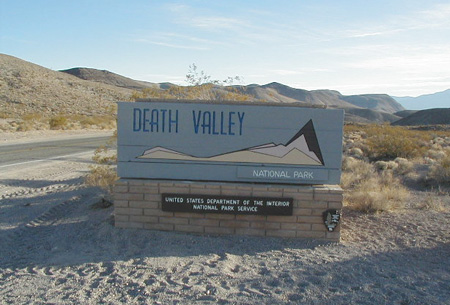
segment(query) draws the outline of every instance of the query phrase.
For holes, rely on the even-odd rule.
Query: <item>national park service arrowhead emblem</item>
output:
[[[326,210],[323,214],[323,217],[324,223],[328,231],[332,232],[337,226],[340,220],[340,215],[341,217],[340,210],[332,209],[328,209],[330,210]]]

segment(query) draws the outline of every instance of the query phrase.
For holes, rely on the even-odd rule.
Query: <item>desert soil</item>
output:
[[[449,210],[410,209],[394,213],[362,214],[345,209],[342,224],[342,241],[338,244],[311,240],[268,238],[240,236],[203,236],[190,234],[115,228],[113,224],[113,208],[99,205],[104,194],[101,190],[85,186],[82,177],[88,172],[91,154],[59,160],[53,160],[25,166],[2,168],[0,172],[0,304],[437,304],[450,304],[450,214]],[[0,134],[0,143],[36,140],[38,135],[23,133],[22,137]],[[430,200],[430,194],[415,190],[412,201]],[[450,207],[449,197],[434,194],[435,199]]]

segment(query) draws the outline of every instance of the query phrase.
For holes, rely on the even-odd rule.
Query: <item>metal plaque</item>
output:
[[[229,214],[252,215],[292,215],[293,207],[293,198],[278,198],[256,197],[234,196],[206,195],[178,194],[162,194],[162,210],[169,212],[213,213]]]

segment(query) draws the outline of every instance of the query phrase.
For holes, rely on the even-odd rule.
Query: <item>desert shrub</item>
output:
[[[115,151],[111,151],[107,146],[102,146],[97,148],[92,159],[96,165],[90,166],[90,170],[85,179],[85,184],[92,186],[100,187],[107,191],[110,195],[112,193],[114,184],[118,178],[116,168],[117,159],[117,155]],[[112,145],[117,139],[117,130],[109,140],[107,145]]]
[[[370,179],[375,173],[373,165],[365,161],[356,159],[352,157],[344,157],[342,164],[343,173],[341,179],[341,185],[344,189],[348,189],[360,184],[364,181]]]
[[[107,116],[84,116],[79,118],[79,122],[80,122],[82,128],[89,128],[95,126],[102,129],[110,129],[115,127],[116,125],[116,120],[115,116],[109,115]]]
[[[341,185],[344,190],[344,201],[345,205],[353,209],[365,212],[373,212],[390,211],[404,207],[405,200],[409,197],[409,191],[402,185],[400,180],[393,175],[393,170],[377,171],[374,165],[368,162],[350,157],[344,157],[342,166],[343,172],[341,178]],[[383,162],[391,165],[394,164],[398,166],[397,163],[393,162]]]
[[[437,150],[436,149],[432,149],[427,152],[426,155],[428,157],[434,160],[438,160],[442,159],[446,157],[446,153],[442,148]]]
[[[397,157],[394,161],[398,165],[396,169],[395,168],[395,173],[399,175],[405,175],[412,172],[414,169],[414,163],[404,158]]]
[[[346,123],[344,126],[343,131],[344,129],[344,134],[357,133],[361,133],[364,129],[366,125],[367,124],[350,123]]]
[[[103,165],[95,165],[90,167],[90,170],[88,174],[85,178],[85,183],[90,186],[100,187],[106,190],[107,192],[112,193],[112,190],[114,183],[118,178],[117,173],[115,167]]]
[[[378,161],[374,163],[374,165],[377,169],[382,171],[387,170],[395,170],[398,168],[398,164],[396,162],[392,161]]]
[[[83,128],[86,128],[97,124],[96,118],[92,117],[93,116],[85,117],[84,116],[80,118],[80,123]]]
[[[441,159],[433,164],[431,165],[430,170],[428,174],[428,178],[435,181],[440,184],[450,184],[450,154],[447,150],[446,156]]]
[[[424,157],[423,160],[425,164],[431,165],[436,163],[436,160],[433,159],[429,157]]]
[[[422,132],[409,130],[405,128],[385,125],[371,125],[366,131],[368,137],[367,142],[368,156],[373,160],[393,160],[398,157],[406,158],[408,159],[420,156],[426,151],[426,144],[425,144],[430,136]]]
[[[357,147],[354,147],[348,150],[348,154],[353,157],[360,159],[364,158],[364,153],[362,149]]]
[[[25,121],[40,121],[44,118],[43,117],[41,114],[33,113],[31,114],[27,114],[21,117]]]
[[[33,130],[33,126],[32,122],[24,120],[19,122],[18,123],[16,130],[17,131],[26,131]]]
[[[92,158],[95,163],[101,165],[113,165],[117,163],[117,156],[116,152],[112,151],[109,150],[107,146],[101,146],[95,150],[93,158]]]
[[[48,129],[48,119],[43,116],[43,115],[36,113],[30,113],[22,116],[22,120],[19,122],[17,130],[20,131],[37,130]]]
[[[50,117],[49,123],[50,129],[65,129],[68,123],[68,121],[67,117],[62,115],[58,115],[51,118]]]

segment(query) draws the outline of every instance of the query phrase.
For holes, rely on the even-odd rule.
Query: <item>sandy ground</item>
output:
[[[338,244],[309,240],[249,237],[241,236],[205,236],[177,233],[114,228],[112,208],[96,208],[103,195],[99,189],[84,187],[82,177],[87,173],[91,155],[81,156],[33,164],[33,166],[8,168],[0,172],[0,304],[403,304],[450,304],[450,213],[423,209],[373,215],[367,215],[345,210],[342,225],[342,242]],[[412,200],[426,200],[427,194],[416,191]],[[447,196],[440,196],[439,200],[450,206]],[[28,136],[23,136],[22,141],[30,140]]]

